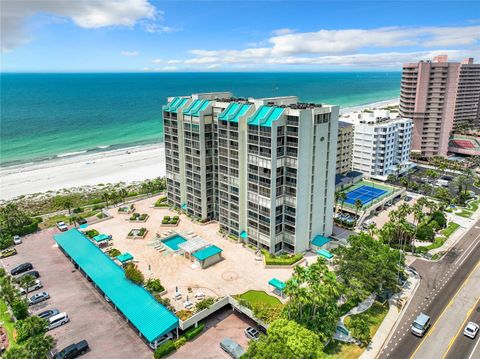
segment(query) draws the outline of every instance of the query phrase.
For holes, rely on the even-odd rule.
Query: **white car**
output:
[[[469,322],[465,328],[464,331],[464,335],[474,340],[479,330],[479,325],[475,323],[471,322]]]
[[[43,286],[40,280],[36,279],[31,286],[26,289],[24,288],[20,288],[20,294],[24,294],[32,292],[39,289],[43,287]]]
[[[63,231],[67,231],[68,230],[68,226],[62,221],[60,221],[56,223],[58,229],[63,232]]]
[[[20,236],[16,235],[14,236],[13,237],[13,241],[15,245],[18,245],[22,243],[22,240]]]

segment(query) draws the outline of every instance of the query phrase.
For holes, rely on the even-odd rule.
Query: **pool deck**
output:
[[[142,226],[148,229],[148,233],[144,239],[127,239],[126,235],[135,225],[125,220],[125,216],[118,213],[117,207],[109,210],[113,218],[88,227],[112,235],[111,245],[122,252],[129,252],[135,257],[134,261],[147,278],[159,278],[168,292],[165,296],[171,299],[177,286],[183,296],[182,303],[188,293],[187,288],[193,289],[188,298],[192,301],[194,293],[201,290],[206,296],[219,296],[239,294],[251,289],[265,291],[272,294],[267,282],[274,277],[284,281],[290,278],[293,270],[289,268],[273,268],[265,269],[262,261],[256,260],[254,252],[238,243],[222,237],[218,232],[218,224],[214,222],[206,225],[202,225],[194,222],[184,215],[180,215],[180,222],[178,226],[170,229],[183,234],[192,231],[207,241],[223,250],[222,254],[223,260],[205,269],[198,268],[192,268],[192,262],[177,253],[167,250],[160,252],[152,246],[157,232],[161,234],[167,230],[159,225],[165,215],[173,216],[178,214],[166,208],[152,208],[159,196],[135,202],[135,206],[138,213],[147,213],[150,217]]]

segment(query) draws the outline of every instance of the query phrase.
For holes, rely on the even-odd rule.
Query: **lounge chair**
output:
[[[178,300],[182,298],[182,296],[180,292],[175,292],[173,296],[172,297],[173,300]]]
[[[200,300],[205,298],[205,294],[202,292],[198,292],[195,294],[195,298]]]
[[[184,304],[184,308],[188,310],[193,308],[193,303],[189,301],[185,301]]]

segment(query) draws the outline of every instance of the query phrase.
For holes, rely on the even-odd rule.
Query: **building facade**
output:
[[[210,93],[181,97],[169,98],[169,103],[163,107],[168,200],[171,205],[184,210],[194,218],[204,220],[213,219],[219,222],[221,232],[239,237],[243,240],[274,253],[281,251],[303,252],[310,248],[310,242],[317,235],[328,236],[332,234],[338,123],[338,107],[299,103],[295,96],[257,99],[234,99],[230,93]]]
[[[413,120],[399,117],[397,113],[391,113],[387,110],[375,110],[372,112],[356,112],[341,118],[342,121],[348,122],[353,125],[353,141],[352,170],[361,172],[367,177],[385,181],[390,174],[398,175],[409,169],[411,165],[409,161],[413,127]]]
[[[338,130],[337,150],[336,173],[339,174],[344,175],[351,171],[352,167],[352,156],[353,134],[353,125],[350,123],[342,121],[339,121]]]
[[[399,109],[401,117],[413,119],[415,125],[412,146],[412,150],[424,157],[447,154],[450,134],[453,128],[466,125],[478,127],[480,123],[480,64],[474,64],[472,58],[467,59],[461,63],[449,62],[446,55],[436,56],[432,61],[421,61],[417,63],[404,64],[403,68]]]

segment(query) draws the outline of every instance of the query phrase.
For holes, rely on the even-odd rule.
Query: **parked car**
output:
[[[464,335],[474,340],[479,330],[479,325],[473,322],[469,322],[465,328],[464,331]]]
[[[89,346],[87,340],[83,340],[79,342],[78,343],[69,345],[53,356],[53,359],[69,359],[76,358],[79,356],[84,354],[89,350]]]
[[[258,340],[260,336],[260,335],[259,331],[252,327],[249,327],[244,330],[246,337],[253,340]]]
[[[11,275],[17,275],[33,269],[33,265],[31,263],[27,262],[22,264],[21,264],[14,268],[10,271]]]
[[[77,220],[77,223],[80,225],[87,224],[87,220],[81,217],[80,216]]]
[[[237,359],[244,355],[245,353],[244,349],[237,343],[231,339],[229,338],[224,338],[220,343],[220,347],[228,354],[232,357],[232,358]]]
[[[40,276],[39,272],[34,270],[35,271],[30,271],[22,274],[15,278],[15,280],[17,283],[21,281],[22,279],[23,278],[27,276],[31,276],[35,278],[36,279],[38,279]]]
[[[37,314],[37,316],[43,319],[45,319],[47,320],[52,317],[60,313],[59,310],[55,309],[49,309],[51,310],[46,310],[41,312]]]
[[[67,313],[63,312],[53,316],[48,319],[48,325],[47,330],[51,330],[58,327],[63,325],[69,322],[69,318]]]
[[[46,292],[42,292],[38,293],[29,298],[29,305],[34,305],[42,302],[49,299],[50,297],[50,295]]]
[[[5,258],[17,254],[17,250],[14,248],[8,248],[0,252],[0,258]]]
[[[68,230],[68,226],[62,221],[60,221],[56,223],[58,229],[63,232],[63,231],[67,231]]]
[[[14,236],[13,237],[13,241],[15,245],[18,245],[22,243],[22,240],[20,236],[16,235]]]
[[[26,288],[20,288],[20,294],[24,294],[32,292],[39,289],[43,287],[43,286],[40,280],[38,280],[38,279],[34,281],[30,287]]]
[[[391,201],[387,201],[384,205],[384,207],[391,207],[393,205]]]
[[[406,196],[402,199],[406,202],[410,202],[412,199],[412,197],[408,196]]]

